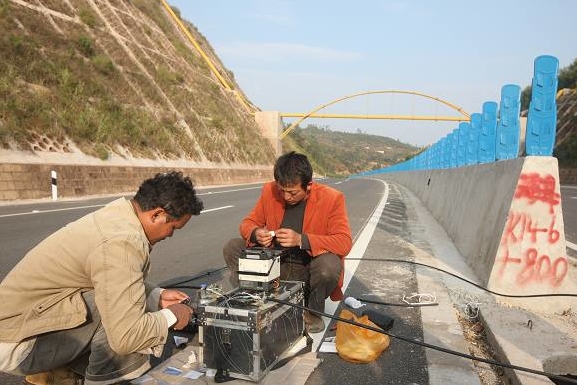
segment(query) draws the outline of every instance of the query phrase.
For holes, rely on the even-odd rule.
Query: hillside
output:
[[[158,0],[44,0],[40,1],[0,0],[0,132],[0,148],[38,152],[84,153],[104,160],[112,156],[158,159],[178,159],[207,164],[272,164],[274,152],[269,142],[261,136],[250,111],[240,104],[232,92],[224,88]],[[224,67],[206,40],[191,23],[185,22],[188,29],[228,82],[238,89],[232,73]]]
[[[571,168],[577,168],[577,89],[564,89],[558,93],[557,102],[557,124],[556,145],[554,150],[554,154],[558,159],[560,167]]]
[[[315,172],[332,176],[342,176],[385,167],[397,163],[416,152],[417,148],[390,138],[358,132],[350,133],[333,131],[327,128],[320,128],[310,124],[305,128],[295,128],[283,141],[283,152],[294,150],[308,154],[314,166]]]

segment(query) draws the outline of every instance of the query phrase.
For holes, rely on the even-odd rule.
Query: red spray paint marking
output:
[[[548,174],[542,178],[539,173],[532,173],[530,174],[522,174],[520,177],[518,186],[514,196],[515,199],[526,198],[531,205],[539,201],[548,204],[550,208],[549,210],[550,214],[554,214],[554,206],[558,205],[560,201],[560,195],[555,191],[556,181],[552,175]]]
[[[530,214],[524,213],[516,213],[510,210],[504,233],[501,242],[501,244],[506,246],[512,244],[516,244],[523,241],[525,239],[525,235],[528,235],[528,241],[533,244],[537,243],[538,239],[538,234],[542,233],[547,235],[547,241],[551,244],[556,243],[560,237],[559,231],[555,229],[555,218],[553,215],[549,227],[539,227],[539,223]]]
[[[566,277],[568,270],[568,265],[566,257],[559,257],[553,260],[547,255],[539,255],[538,246],[540,241],[546,241],[550,244],[556,244],[560,237],[559,231],[555,229],[555,216],[551,214],[551,221],[547,227],[540,227],[538,222],[529,213],[518,213],[511,211],[508,216],[507,224],[501,242],[505,255],[500,259],[501,265],[498,274],[502,277],[508,265],[520,265],[515,281],[517,285],[522,287],[532,283],[547,283],[553,287],[558,287]],[[510,256],[510,246],[526,245],[530,247],[521,251],[522,258]]]

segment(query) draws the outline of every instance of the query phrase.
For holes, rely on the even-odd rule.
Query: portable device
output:
[[[239,260],[239,267],[238,276],[240,288],[245,289],[264,291],[269,291],[278,287],[280,276],[280,268],[281,258],[285,256],[289,251],[285,249],[275,249],[260,247],[251,247],[243,250]]]
[[[209,369],[216,369],[217,377],[225,380],[229,377],[256,382],[260,382],[277,363],[306,347],[306,339],[303,335],[304,329],[303,311],[298,308],[266,300],[269,296],[299,305],[304,307],[304,286],[303,282],[281,281],[278,289],[268,294],[236,288],[221,295],[216,295],[212,301],[199,304],[197,311],[199,326],[200,361]]]

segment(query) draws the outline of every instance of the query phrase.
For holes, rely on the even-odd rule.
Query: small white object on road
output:
[[[181,347],[179,346],[184,345],[188,343],[189,341],[189,339],[184,337],[178,336],[174,336],[174,340],[176,347]]]
[[[365,304],[353,297],[347,297],[344,302],[348,307],[353,309],[357,309],[363,306],[365,306]]]
[[[320,347],[319,352],[326,353],[337,353],[336,347],[336,343],[334,342],[323,342]]]
[[[183,375],[183,377],[190,379],[195,380],[201,377],[204,373],[199,372],[195,371],[189,371],[189,372]]]
[[[206,372],[206,376],[209,377],[214,377],[216,374],[216,369],[208,369]]]

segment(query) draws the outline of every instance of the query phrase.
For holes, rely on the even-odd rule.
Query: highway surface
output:
[[[152,265],[150,281],[159,283],[176,278],[189,276],[207,270],[223,266],[222,247],[229,238],[238,237],[238,223],[252,208],[260,193],[260,184],[198,190],[206,208],[201,215],[192,219],[184,229],[176,232],[173,237],[157,245],[151,255]],[[106,197],[78,200],[4,205],[0,207],[0,280],[33,247],[44,238],[61,227],[104,205],[118,197]],[[408,344],[394,343],[384,358],[367,366],[345,366],[337,356],[325,355],[323,364],[307,382],[312,385],[327,383],[355,383],[376,384],[387,378],[396,383],[429,384],[428,371],[432,369],[423,349]],[[347,206],[353,237],[357,236],[383,196],[383,183],[371,180],[338,180],[327,179],[320,181],[343,192],[347,200]],[[405,208],[408,204],[403,196],[392,194],[378,224],[381,239],[374,239],[366,253],[378,255],[384,253],[410,259],[410,255],[403,255],[402,250],[382,238],[388,234],[399,236],[417,245],[420,232],[409,228],[414,220],[409,220]],[[562,193],[566,236],[570,247],[577,247],[577,186],[563,186]],[[416,309],[406,310],[399,308],[386,310],[397,319],[395,329],[398,334],[422,340],[423,336],[420,313]],[[376,271],[373,264],[361,265],[349,287],[351,294],[365,292],[370,285],[383,279],[372,276]],[[393,278],[394,274],[387,279],[395,286],[388,289],[391,293],[398,289],[408,293],[417,290],[413,274]],[[8,385],[22,384],[21,378],[0,374],[0,383]],[[577,252],[568,249],[569,255],[577,256]],[[395,373],[392,378],[387,376],[383,377],[383,373]]]
[[[185,228],[175,232],[174,236],[156,245],[151,254],[152,265],[150,278],[152,282],[158,283],[177,277],[194,274],[205,270],[223,266],[222,248],[228,239],[239,236],[238,226],[243,217],[252,209],[260,194],[261,184],[219,188],[203,189],[198,191],[205,208],[202,214],[192,218]],[[82,200],[20,204],[0,206],[0,280],[4,277],[26,253],[43,239],[63,226],[105,205],[119,197],[108,197]],[[346,196],[348,212],[353,236],[359,232],[363,224],[380,199],[383,188],[381,183],[367,180],[323,180],[322,182],[342,191]]]

